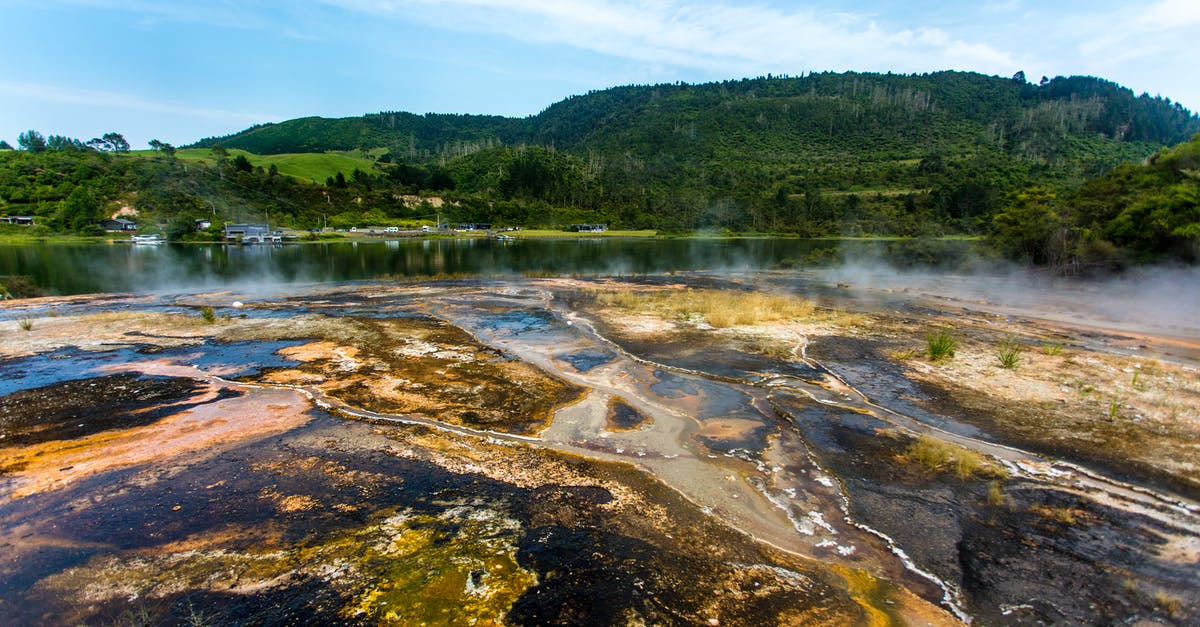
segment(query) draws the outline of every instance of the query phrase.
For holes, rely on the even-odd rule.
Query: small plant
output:
[[[954,357],[957,346],[957,340],[946,328],[927,336],[927,352],[930,360],[935,362],[940,360]]]
[[[1117,399],[1113,398],[1110,402],[1108,414],[1108,418],[1110,422],[1115,421],[1116,416],[1119,406]]]
[[[33,327],[33,319],[24,318],[19,320],[18,323],[19,328],[24,331],[31,331]]]
[[[200,311],[201,316],[207,324],[214,324],[216,320],[215,310],[210,306],[203,306]]]
[[[1015,369],[1018,365],[1020,355],[1023,350],[1022,346],[1014,341],[1009,340],[1000,343],[998,347],[996,355],[1002,367],[1006,369]]]
[[[987,503],[992,506],[997,506],[1002,505],[1005,501],[1005,497],[1002,491],[1001,486],[999,481],[991,481],[988,486]]]
[[[1055,356],[1060,354],[1065,346],[1060,342],[1043,342],[1043,353],[1049,356]]]
[[[1082,511],[1068,507],[1049,505],[1039,505],[1032,507],[1030,511],[1048,520],[1052,520],[1065,525],[1075,525],[1084,514]]]
[[[1170,616],[1175,617],[1182,611],[1182,601],[1177,597],[1159,589],[1154,596],[1154,602],[1156,606]]]
[[[188,616],[186,620],[186,624],[192,627],[205,627],[208,625],[212,624],[208,617],[204,612],[197,610],[189,598],[188,603]]]

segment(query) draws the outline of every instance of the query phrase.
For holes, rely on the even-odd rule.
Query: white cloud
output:
[[[70,88],[44,84],[9,81],[0,81],[0,94],[15,96],[24,99],[55,103],[169,114],[180,116],[218,120],[223,122],[232,121],[252,123],[281,120],[281,116],[257,113],[191,107],[169,103],[151,101],[127,94],[105,91]]]
[[[782,9],[760,4],[715,3],[700,5],[673,0],[607,0],[599,2],[572,0],[325,0],[326,4],[357,12],[425,22],[443,28],[504,35],[525,42],[570,46],[640,62],[691,68],[718,74],[757,74],[768,71],[796,72],[807,69],[841,69],[919,71],[956,68],[1006,74],[1018,65],[1012,54],[980,42],[965,41],[937,28],[899,28],[880,25],[866,16],[844,13],[819,13],[810,9]]]
[[[1193,0],[1161,0],[1141,10],[1134,23],[1135,27],[1147,30],[1170,30],[1190,28],[1200,24],[1200,3]]]

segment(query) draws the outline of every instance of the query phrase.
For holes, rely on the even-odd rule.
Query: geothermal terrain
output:
[[[1133,324],[1078,305],[1066,289],[1050,304],[986,298],[949,279],[897,288],[811,273],[762,272],[597,278],[526,278],[292,286],[264,293],[107,294],[4,302],[0,315],[0,616],[13,624],[286,623],[393,624],[817,624],[1094,623],[1193,624],[1200,619],[1200,330],[1171,324]]]

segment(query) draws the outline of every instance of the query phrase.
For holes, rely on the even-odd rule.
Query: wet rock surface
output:
[[[11,526],[17,518],[32,519],[24,538],[4,537],[9,558],[0,572],[0,598],[17,622],[89,623],[135,619],[158,622],[201,616],[214,623],[261,622],[413,623],[476,619],[483,622],[608,624],[633,620],[665,624],[697,624],[718,617],[723,624],[758,624],[831,619],[856,621],[858,606],[833,585],[838,579],[765,549],[716,523],[636,471],[527,452],[498,466],[539,463],[557,470],[533,485],[445,467],[444,457],[457,457],[453,444],[431,455],[406,443],[420,437],[427,446],[445,436],[419,428],[379,428],[322,418],[265,446],[240,447],[188,468],[188,473],[144,483],[133,471],[98,478],[71,491],[6,505],[0,522]],[[55,544],[30,541],[54,527]],[[74,501],[84,494],[104,506],[79,507]],[[671,511],[671,516],[646,516],[647,511]],[[614,496],[613,487],[639,495]],[[441,465],[423,457],[442,457]]]
[[[986,623],[1077,624],[1143,620],[1179,623],[1200,610],[1195,581],[1200,572],[1193,514],[1183,518],[1192,522],[1183,529],[1161,518],[1107,505],[1108,496],[1032,476],[956,476],[951,470],[927,468],[905,457],[915,438],[895,423],[854,412],[840,412],[814,407],[808,399],[780,392],[771,397],[780,414],[795,427],[820,465],[837,476],[848,501],[848,516],[890,537],[919,567],[939,577],[961,596],[967,613]],[[903,425],[927,425],[947,433],[1028,448],[1036,453],[1089,464],[1117,479],[1194,494],[1185,480],[1123,456],[1124,448],[1106,446],[1105,430],[1138,430],[1136,422],[1091,425],[1074,420],[1082,428],[1068,445],[1054,443],[1029,420],[1046,413],[1044,406],[1020,423],[1012,422],[1013,413],[1028,411],[955,387],[950,380],[938,385],[917,377],[896,355],[911,347],[890,333],[880,336],[820,335],[807,342],[806,352],[875,403],[913,419]],[[619,323],[602,326],[620,347],[646,360],[756,382],[755,373],[779,371],[771,357],[760,354],[754,341],[722,339],[707,341],[696,330],[666,327],[647,333],[622,329]],[[941,312],[906,306],[895,324],[912,328],[946,319]],[[686,356],[708,354],[709,364]]]
[[[1195,566],[1153,559],[1170,534],[1180,531],[1148,517],[1133,516],[1072,493],[1032,481],[976,476],[961,478],[946,470],[926,467],[903,458],[910,440],[891,431],[886,425],[851,414],[836,420],[802,411],[792,414],[821,463],[842,478],[854,517],[890,536],[918,563],[963,590],[971,614],[985,623],[1078,624],[1123,620],[1131,616],[1171,618],[1154,595],[1191,596]]]
[[[606,309],[588,298],[589,282],[553,279],[321,287],[310,296],[249,303],[241,314],[204,326],[189,311],[229,295],[153,300],[153,316],[124,300],[119,313],[94,313],[78,298],[71,318],[36,324],[0,365],[24,377],[0,402],[6,426],[0,456],[14,461],[0,480],[0,610],[19,624],[139,623],[272,624],[944,624],[972,617],[984,624],[1190,623],[1199,611],[1200,536],[1196,513],[1149,475],[1141,491],[1004,446],[1001,412],[972,415],[978,404],[938,402],[957,393],[943,372],[977,377],[988,370],[934,366],[895,356],[905,346],[893,329],[943,319],[935,308],[867,316],[831,310],[724,329],[707,328],[700,314],[664,319]],[[605,289],[682,290],[689,278],[651,277],[629,281],[597,280]],[[701,277],[694,284],[754,292],[734,281]],[[1113,367],[1091,354],[1058,366]],[[1163,381],[1177,371],[1144,369]]]
[[[202,384],[192,379],[146,376],[132,373],[69,381],[16,392],[0,397],[0,449],[21,446],[54,440],[69,440],[108,430],[129,428],[151,424],[166,415],[187,409],[188,405],[183,403],[201,389]]]

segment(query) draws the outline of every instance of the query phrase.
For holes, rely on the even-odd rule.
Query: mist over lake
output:
[[[0,245],[0,275],[29,276],[36,286],[58,294],[199,289],[238,284],[258,284],[264,289],[282,284],[451,275],[506,275],[535,273],[597,275],[662,273],[691,270],[752,270],[802,266],[841,258],[911,260],[916,244],[903,242],[814,240],[769,238],[741,239],[632,239],[614,238],[523,240],[513,242],[467,238],[344,242],[278,246],[174,245],[153,246],[74,244]],[[919,254],[920,258],[950,266],[968,259],[969,242],[939,241],[919,244],[933,249]]]

